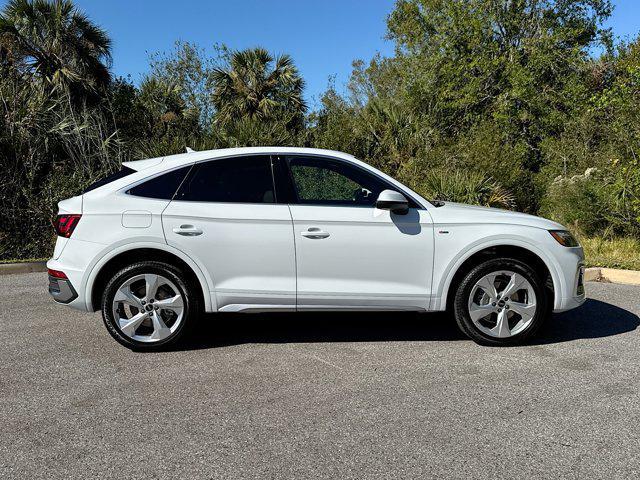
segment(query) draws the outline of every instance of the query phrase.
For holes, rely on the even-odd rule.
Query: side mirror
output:
[[[405,215],[408,211],[408,201],[405,196],[398,192],[389,189],[383,191],[380,193],[376,202],[376,208],[389,210],[393,213]]]

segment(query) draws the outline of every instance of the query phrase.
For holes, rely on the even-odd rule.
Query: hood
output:
[[[492,223],[530,226],[545,229],[566,229],[560,224],[544,218],[518,212],[495,208],[486,207],[450,202],[445,202],[441,207],[430,209],[431,216],[436,224],[473,224]]]

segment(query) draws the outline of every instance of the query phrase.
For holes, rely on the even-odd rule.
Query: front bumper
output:
[[[572,283],[569,281],[571,296],[565,297],[560,299],[560,306],[554,309],[555,313],[564,312],[579,307],[586,301],[586,297],[584,285],[584,265],[582,261],[577,264],[577,269]]]
[[[67,304],[75,300],[78,296],[70,281],[71,280],[54,277],[49,275],[49,284],[48,291],[57,303]]]

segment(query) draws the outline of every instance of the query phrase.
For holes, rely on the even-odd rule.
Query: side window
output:
[[[127,167],[122,167],[119,171],[112,174],[108,176],[98,180],[90,185],[82,192],[83,194],[95,189],[108,184],[114,181],[125,177],[136,172],[132,169]]]
[[[275,203],[275,195],[270,156],[245,156],[239,157],[222,159],[196,164],[176,195],[175,200],[207,202],[257,203]]]
[[[129,189],[127,193],[131,195],[150,198],[171,200],[182,182],[192,166],[190,165],[160,175]]]
[[[298,203],[310,205],[359,206],[374,206],[380,192],[391,187],[382,180],[363,169],[343,162],[326,159],[318,159],[310,157],[287,157]]]

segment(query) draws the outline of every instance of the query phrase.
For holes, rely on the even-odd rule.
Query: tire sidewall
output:
[[[550,304],[547,292],[538,274],[531,267],[518,260],[505,258],[489,260],[473,268],[464,278],[458,287],[454,301],[454,315],[461,330],[468,336],[478,343],[491,346],[512,345],[520,344],[536,333],[550,314]],[[477,281],[487,274],[502,270],[508,270],[520,274],[528,280],[532,287],[536,296],[537,309],[532,321],[524,330],[513,336],[505,338],[498,338],[487,335],[478,329],[471,319],[468,309],[468,302],[471,292]]]
[[[140,262],[126,267],[118,271],[107,284],[102,302],[102,315],[105,326],[114,339],[123,345],[133,350],[144,351],[161,349],[178,342],[184,335],[187,330],[193,308],[193,302],[188,285],[183,279],[182,273],[174,267],[165,263],[147,261],[149,262]],[[184,306],[183,318],[176,331],[168,337],[158,342],[141,342],[130,338],[120,330],[117,319],[113,316],[113,300],[118,289],[126,280],[140,274],[159,274],[170,280],[178,289],[183,298]]]

